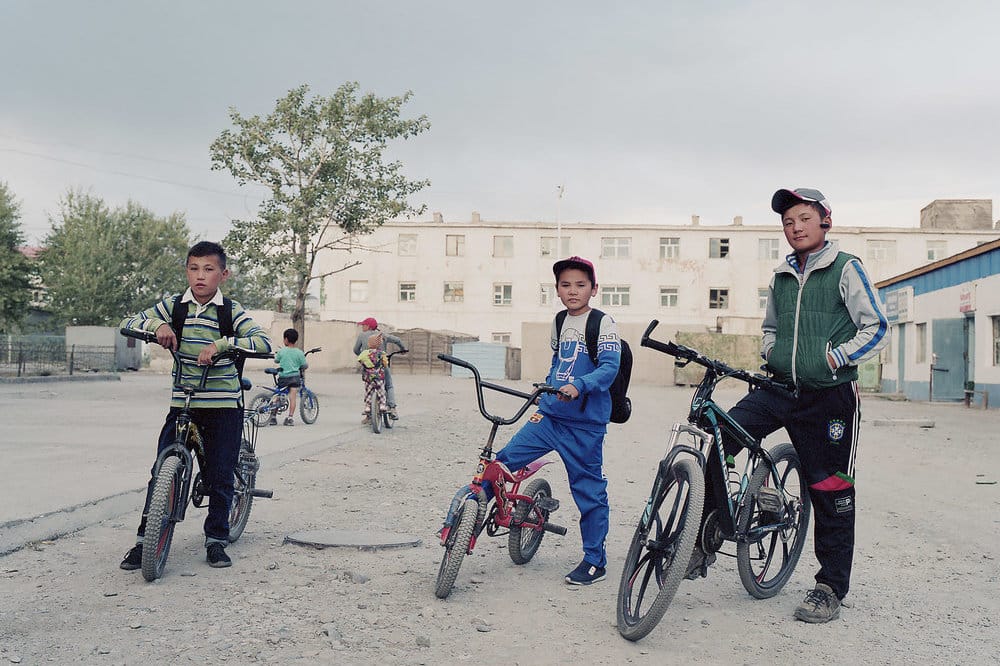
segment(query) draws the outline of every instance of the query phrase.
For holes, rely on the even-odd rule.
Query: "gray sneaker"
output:
[[[830,587],[822,583],[817,583],[816,587],[808,592],[803,602],[795,609],[794,617],[799,620],[810,623],[823,623],[839,618],[841,602]]]

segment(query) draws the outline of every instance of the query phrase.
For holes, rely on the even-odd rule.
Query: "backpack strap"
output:
[[[585,330],[585,337],[588,355],[595,367],[598,365],[598,343],[601,322],[606,313],[593,307],[589,312]],[[557,342],[561,335],[561,330],[568,313],[567,309],[556,313],[555,320],[557,335]]]
[[[223,306],[217,311],[220,334],[223,337],[235,337],[235,331],[233,325],[233,305],[232,300],[224,296],[223,301]]]
[[[174,299],[171,315],[171,326],[179,343],[181,339],[184,326],[188,312],[188,304],[182,302],[183,294],[177,294]]]

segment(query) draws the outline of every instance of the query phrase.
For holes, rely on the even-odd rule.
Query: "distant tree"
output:
[[[53,220],[40,257],[41,274],[48,293],[51,311],[63,323],[77,325],[114,325],[124,316],[147,308],[163,296],[183,289],[186,284],[183,266],[190,240],[190,233],[182,214],[175,213],[166,218],[158,216],[132,201],[111,211],[100,198],[80,192],[70,192],[62,199],[59,217]]]
[[[27,313],[31,298],[31,279],[36,267],[20,250],[25,242],[20,223],[20,207],[6,183],[0,182],[0,332],[10,333],[17,329]]]
[[[235,220],[225,242],[246,266],[251,262],[262,278],[277,283],[290,277],[293,287],[292,324],[304,340],[305,301],[312,281],[354,266],[357,262],[323,273],[317,270],[317,258],[322,252],[350,249],[355,235],[369,233],[387,221],[423,212],[424,207],[412,207],[406,199],[429,184],[428,180],[409,180],[403,175],[401,162],[387,160],[385,154],[389,140],[412,138],[430,127],[427,117],[401,119],[401,108],[412,94],[386,98],[359,93],[359,84],[351,81],[339,87],[331,97],[308,97],[309,86],[299,86],[277,101],[274,111],[265,117],[242,117],[236,109],[229,110],[233,129],[224,130],[209,148],[214,170],[228,170],[240,184],[254,183],[268,188],[271,196],[260,205],[256,220]]]

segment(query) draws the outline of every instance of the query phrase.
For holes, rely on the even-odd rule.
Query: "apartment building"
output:
[[[357,321],[371,315],[393,327],[454,331],[478,336],[483,341],[521,346],[522,323],[547,322],[560,307],[550,267],[556,259],[576,254],[594,260],[600,289],[592,304],[612,314],[621,323],[644,324],[657,317],[676,330],[758,333],[772,270],[788,251],[778,220],[746,226],[740,216],[727,225],[703,225],[695,215],[688,225],[618,225],[594,223],[490,222],[473,213],[469,221],[444,221],[439,214],[429,221],[392,222],[360,240],[346,258],[343,252],[324,257],[319,273],[359,260],[359,265],[324,278],[318,287],[319,319]],[[884,279],[996,239],[990,200],[935,200],[922,211],[920,228],[834,225],[828,238],[838,240],[842,249],[861,257],[874,281]]]

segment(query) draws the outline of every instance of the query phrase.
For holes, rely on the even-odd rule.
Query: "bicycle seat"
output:
[[[280,370],[279,368],[265,368],[264,372],[269,375],[278,375],[278,374]]]

